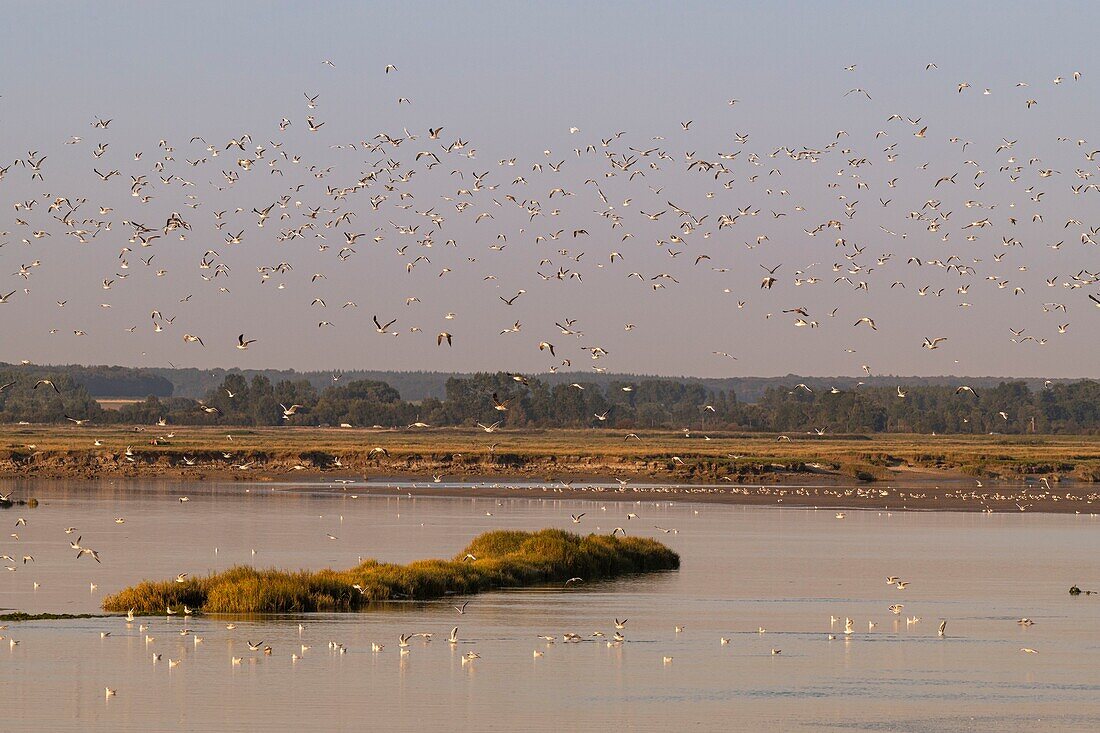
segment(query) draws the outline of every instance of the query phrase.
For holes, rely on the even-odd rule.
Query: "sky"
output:
[[[545,371],[549,368],[698,376],[906,374],[1095,377],[1097,308],[1098,228],[1100,137],[1089,138],[1100,108],[1100,73],[1092,46],[1100,9],[1086,3],[453,3],[8,3],[0,57],[0,176],[0,294],[0,361],[261,368]],[[135,238],[135,221],[162,235],[145,246]],[[173,211],[191,228],[163,231]],[[254,210],[275,204],[262,227]]]

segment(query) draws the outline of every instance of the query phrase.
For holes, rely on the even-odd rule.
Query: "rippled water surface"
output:
[[[680,571],[562,589],[517,590],[475,596],[461,617],[448,601],[388,605],[363,613],[254,618],[143,618],[147,631],[116,618],[11,623],[0,634],[0,687],[5,691],[0,730],[105,731],[220,730],[637,730],[974,731],[1097,730],[1100,718],[1100,596],[1068,596],[1069,585],[1100,586],[1100,518],[1089,515],[884,512],[777,509],[678,503],[516,499],[357,497],[353,485],[57,484],[21,485],[15,495],[40,499],[40,506],[0,510],[0,551],[16,559],[0,576],[0,607],[31,612],[96,613],[103,595],[142,579],[204,573],[241,563],[294,568],[351,567],[363,556],[398,562],[456,554],[479,532],[504,528],[610,532],[616,526],[666,542],[682,555]],[[625,644],[610,646],[593,632],[614,633],[614,618],[627,618]],[[76,559],[68,543],[78,536],[104,560]],[[405,657],[398,653],[400,633],[433,633],[430,643],[418,637]],[[830,616],[854,618],[855,632],[847,638]],[[272,646],[271,657],[248,650],[248,640]],[[910,582],[904,591],[884,582],[892,574]],[[452,649],[445,638],[455,624],[462,642]],[[583,643],[561,643],[565,631],[586,637]],[[471,650],[482,657],[464,666],[460,658]],[[948,620],[945,639],[936,634],[940,619]],[[586,512],[578,525],[568,515]]]

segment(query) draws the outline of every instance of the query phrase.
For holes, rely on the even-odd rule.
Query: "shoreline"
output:
[[[808,487],[796,483],[765,486],[743,486],[715,487],[684,485],[649,488],[629,487],[622,491],[615,489],[594,489],[590,486],[535,486],[527,487],[510,484],[491,486],[436,488],[422,482],[407,487],[360,485],[346,491],[357,496],[410,496],[416,498],[543,499],[625,503],[673,502],[838,511],[920,511],[1013,513],[1100,514],[1100,492],[1062,491],[1055,500],[1040,487],[1038,491],[1002,486],[984,496],[959,486],[907,487],[888,486],[876,487],[873,495],[865,490],[859,494],[855,488]]]
[[[192,482],[219,484],[301,482],[305,488],[323,481],[361,481],[346,490],[366,495],[381,493],[490,498],[549,496],[622,501],[672,500],[837,509],[1092,512],[1100,503],[1100,436],[801,436],[643,431],[637,434],[595,430],[495,431],[492,435],[476,429],[431,429],[427,430],[136,426],[130,427],[0,426],[0,480],[21,497],[39,481],[84,482],[145,481]],[[454,483],[482,482],[477,486],[447,487]]]
[[[787,475],[783,481],[770,484],[702,484],[655,482],[620,483],[612,478],[567,479],[542,482],[528,478],[471,477],[461,482],[438,483],[420,474],[375,476],[353,481],[339,476],[281,476],[216,477],[199,480],[183,476],[100,477],[92,479],[60,479],[60,483],[85,487],[154,484],[175,497],[186,484],[189,496],[200,496],[220,490],[286,494],[317,493],[354,500],[367,497],[504,500],[509,499],[631,504],[666,502],[839,511],[932,511],[955,512],[1079,514],[1094,515],[1100,513],[1100,487],[1072,482],[1053,484],[1051,489],[1036,481],[995,482],[982,484],[965,477],[922,475],[916,481],[909,475],[900,482],[885,481],[871,485],[857,485],[850,481],[822,482],[801,481],[797,475]],[[49,507],[50,500],[36,495],[35,488],[58,479],[33,477],[11,481],[5,491],[12,491],[16,507],[40,500],[38,506]]]

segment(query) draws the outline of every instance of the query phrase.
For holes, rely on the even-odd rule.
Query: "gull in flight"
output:
[[[380,334],[384,334],[391,333],[387,330],[395,324],[397,319],[391,320],[385,324],[381,324],[376,316],[371,316],[374,322],[376,327],[376,332]]]
[[[868,317],[862,317],[853,325],[856,326],[860,325],[861,323],[865,323],[870,326],[871,330],[877,330],[874,320]]]

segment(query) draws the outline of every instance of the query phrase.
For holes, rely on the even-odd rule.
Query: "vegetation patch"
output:
[[[518,467],[525,465],[526,459],[520,455],[515,453],[498,453],[493,457],[493,461],[497,466]]]
[[[868,452],[859,455],[859,459],[873,466],[880,467],[894,467],[905,464],[903,460],[887,453],[875,452]]]
[[[46,620],[62,620],[96,618],[102,618],[106,616],[99,614],[63,614],[45,613],[31,614],[20,612],[0,614],[0,622],[16,622]]]
[[[879,465],[858,463],[845,463],[841,464],[840,471],[844,474],[852,477],[861,482],[874,482],[885,475],[883,470]]]
[[[265,613],[335,611],[355,611],[377,600],[433,600],[449,595],[467,595],[503,588],[596,581],[631,574],[678,569],[680,556],[654,539],[589,534],[584,536],[547,528],[538,532],[496,531],[482,534],[452,560],[434,559],[399,565],[368,560],[349,570],[289,571],[240,566],[208,576],[177,581],[146,581],[107,597],[102,604],[106,611],[156,614],[187,607],[206,613]]]
[[[1100,465],[1096,464],[1085,464],[1077,467],[1073,474],[1076,479],[1089,482],[1100,482]]]

